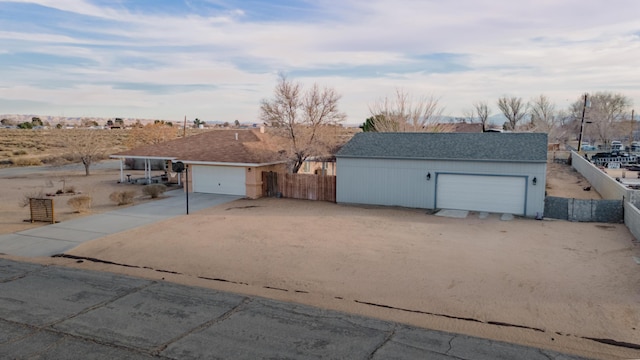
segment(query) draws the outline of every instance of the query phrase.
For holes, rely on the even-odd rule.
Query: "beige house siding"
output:
[[[267,172],[271,171],[278,172],[286,172],[286,164],[276,164],[274,165],[263,166],[252,168],[254,167],[248,167],[245,169],[246,177],[246,193],[248,198],[255,199],[259,198],[263,196],[262,191],[263,184],[262,177],[262,172]]]

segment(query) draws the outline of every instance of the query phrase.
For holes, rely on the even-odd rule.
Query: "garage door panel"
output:
[[[243,167],[217,166],[193,166],[193,191],[196,192],[222,194],[246,196],[245,171]]]
[[[525,177],[500,176],[445,174],[439,174],[437,179],[436,200],[436,207],[446,209],[457,209],[518,214],[524,214],[525,206],[526,181]]]

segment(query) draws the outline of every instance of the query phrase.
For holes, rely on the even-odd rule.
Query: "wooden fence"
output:
[[[307,174],[295,174],[271,172],[262,172],[263,188],[263,196],[278,197],[313,200],[336,202],[336,176],[327,176]]]

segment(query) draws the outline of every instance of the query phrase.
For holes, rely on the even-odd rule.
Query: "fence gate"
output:
[[[263,172],[263,193],[269,197],[273,197],[277,196],[278,192],[278,173],[272,171],[268,172]]]
[[[53,199],[39,198],[29,198],[30,209],[31,221],[32,223],[37,221],[44,222],[55,223],[54,210],[54,206]]]

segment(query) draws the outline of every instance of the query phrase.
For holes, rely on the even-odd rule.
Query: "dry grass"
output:
[[[165,192],[166,192],[168,188],[165,185],[161,184],[152,184],[145,186],[142,190],[143,194],[149,196],[153,199],[157,198]]]
[[[86,212],[90,210],[92,202],[92,198],[90,196],[86,195],[79,195],[68,200],[67,203],[75,212],[80,213]]]
[[[105,158],[110,153],[125,150],[125,145],[129,132],[125,130],[103,130],[69,129],[33,130],[23,129],[0,129],[0,166],[28,166],[46,164],[61,165],[73,160],[68,147],[64,140],[70,134],[80,134],[87,131],[98,131],[100,142],[104,144]]]
[[[104,151],[102,158],[107,158],[110,154],[128,149],[133,144],[137,144],[129,137],[134,136],[140,136],[140,131],[133,131],[129,129],[98,130],[82,129],[4,129],[0,130],[0,167],[22,166],[43,165],[61,165],[78,161],[74,157],[68,140],[91,131],[93,135],[98,134],[97,141],[102,144],[101,147]],[[187,136],[210,130],[187,129]],[[179,137],[183,134],[179,132]]]
[[[111,193],[109,197],[109,199],[118,205],[118,206],[131,204],[135,201],[134,200],[136,193],[137,192],[130,190],[127,191],[116,191]]]

